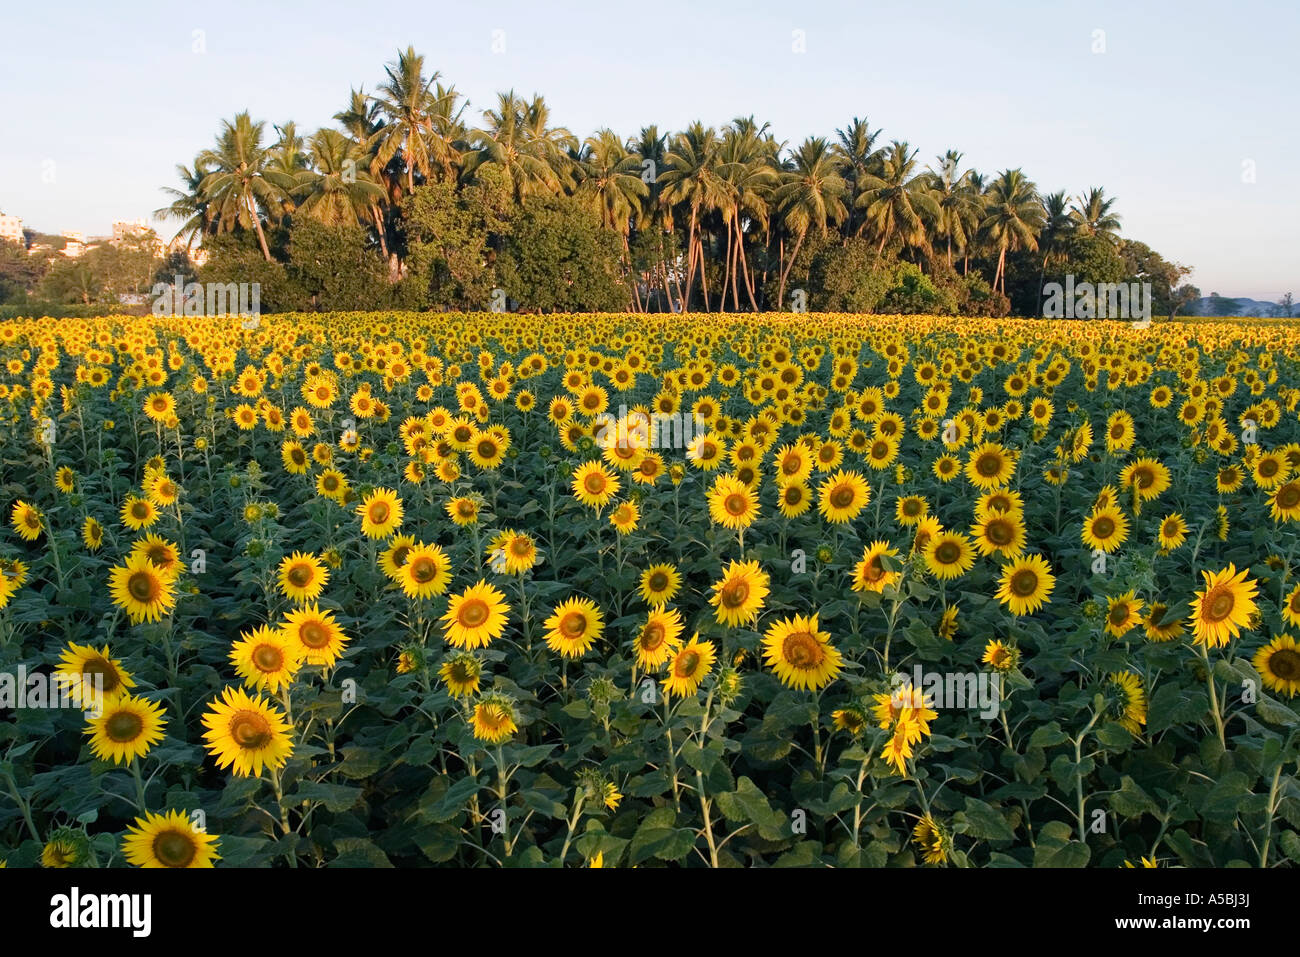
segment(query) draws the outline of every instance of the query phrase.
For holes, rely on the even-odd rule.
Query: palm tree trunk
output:
[[[691,216],[688,232],[687,281],[686,288],[686,299],[683,303],[682,312],[689,310],[689,301],[692,295],[695,270],[695,235],[698,207],[692,203]]]
[[[697,231],[696,241],[697,249],[696,262],[699,273],[702,292],[703,292],[706,312],[711,311],[709,292],[707,284],[707,278],[704,269],[704,253],[701,235]]]
[[[788,264],[785,265],[780,276],[779,285],[778,309],[783,308],[785,302],[784,297],[785,288],[788,275],[796,259],[807,231],[806,229],[800,231],[798,237]]]
[[[721,311],[725,311],[725,301],[728,284],[731,282],[734,257],[734,246],[732,240],[732,230],[730,220],[727,223],[727,249],[723,280],[721,290]]]
[[[255,228],[263,254],[267,262],[271,262],[272,258],[269,249],[259,217],[254,212],[253,220]]]
[[[371,204],[371,209],[378,235],[381,247],[381,253],[385,260],[388,258],[388,250],[386,240],[386,232],[382,215],[377,204]]]

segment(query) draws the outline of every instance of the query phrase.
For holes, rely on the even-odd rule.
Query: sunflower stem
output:
[[[140,769],[138,759],[133,758],[130,762],[131,771],[135,783],[136,795],[136,804],[142,816],[147,812],[147,805],[145,793],[145,788]]]
[[[1219,704],[1216,684],[1212,667],[1209,660],[1208,641],[1200,643],[1200,653],[1206,669],[1206,678],[1210,702],[1210,711],[1215,723],[1216,731],[1221,747],[1226,751],[1225,727]]]
[[[1260,859],[1259,868],[1266,869],[1271,842],[1273,818],[1277,805],[1276,801],[1282,767],[1282,763],[1280,762],[1275,772],[1268,798],[1267,809],[1267,819],[1265,827],[1265,838],[1260,853]]]

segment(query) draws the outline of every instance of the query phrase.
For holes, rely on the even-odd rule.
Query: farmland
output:
[[[833,314],[551,315],[399,312],[15,321],[0,325],[0,440],[5,528],[0,540],[0,750],[0,857],[10,866],[1094,866],[1276,866],[1300,860],[1295,692],[1300,688],[1300,338],[1286,321],[1086,322]]]

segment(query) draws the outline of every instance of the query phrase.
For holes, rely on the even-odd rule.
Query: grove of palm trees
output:
[[[917,149],[854,116],[832,133],[788,142],[752,115],[715,128],[698,121],[675,133],[648,124],[628,136],[603,128],[582,139],[554,119],[543,97],[507,92],[478,112],[410,47],[388,64],[373,92],[355,88],[335,117],[338,126],[303,134],[292,121],[272,126],[245,113],[222,122],[213,146],[177,168],[180,185],[166,188],[172,202],[156,214],[174,220],[190,250],[200,243],[209,254],[201,279],[261,282],[264,310],[360,308],[685,311],[811,310],[984,315],[1039,315],[1043,285],[1070,272],[1081,282],[1151,282],[1157,314],[1175,313],[1200,292],[1179,282],[1190,271],[1121,233],[1121,218],[1102,187],[1045,193],[1026,170],[976,171],[955,148],[926,162]]]

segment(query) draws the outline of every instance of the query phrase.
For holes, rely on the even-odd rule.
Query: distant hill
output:
[[[1212,316],[1253,316],[1268,317],[1282,315],[1282,308],[1278,303],[1256,300],[1246,297],[1202,297],[1191,304],[1185,314],[1207,317]],[[1292,315],[1297,315],[1297,306],[1292,306]],[[1235,304],[1235,308],[1228,305]]]

